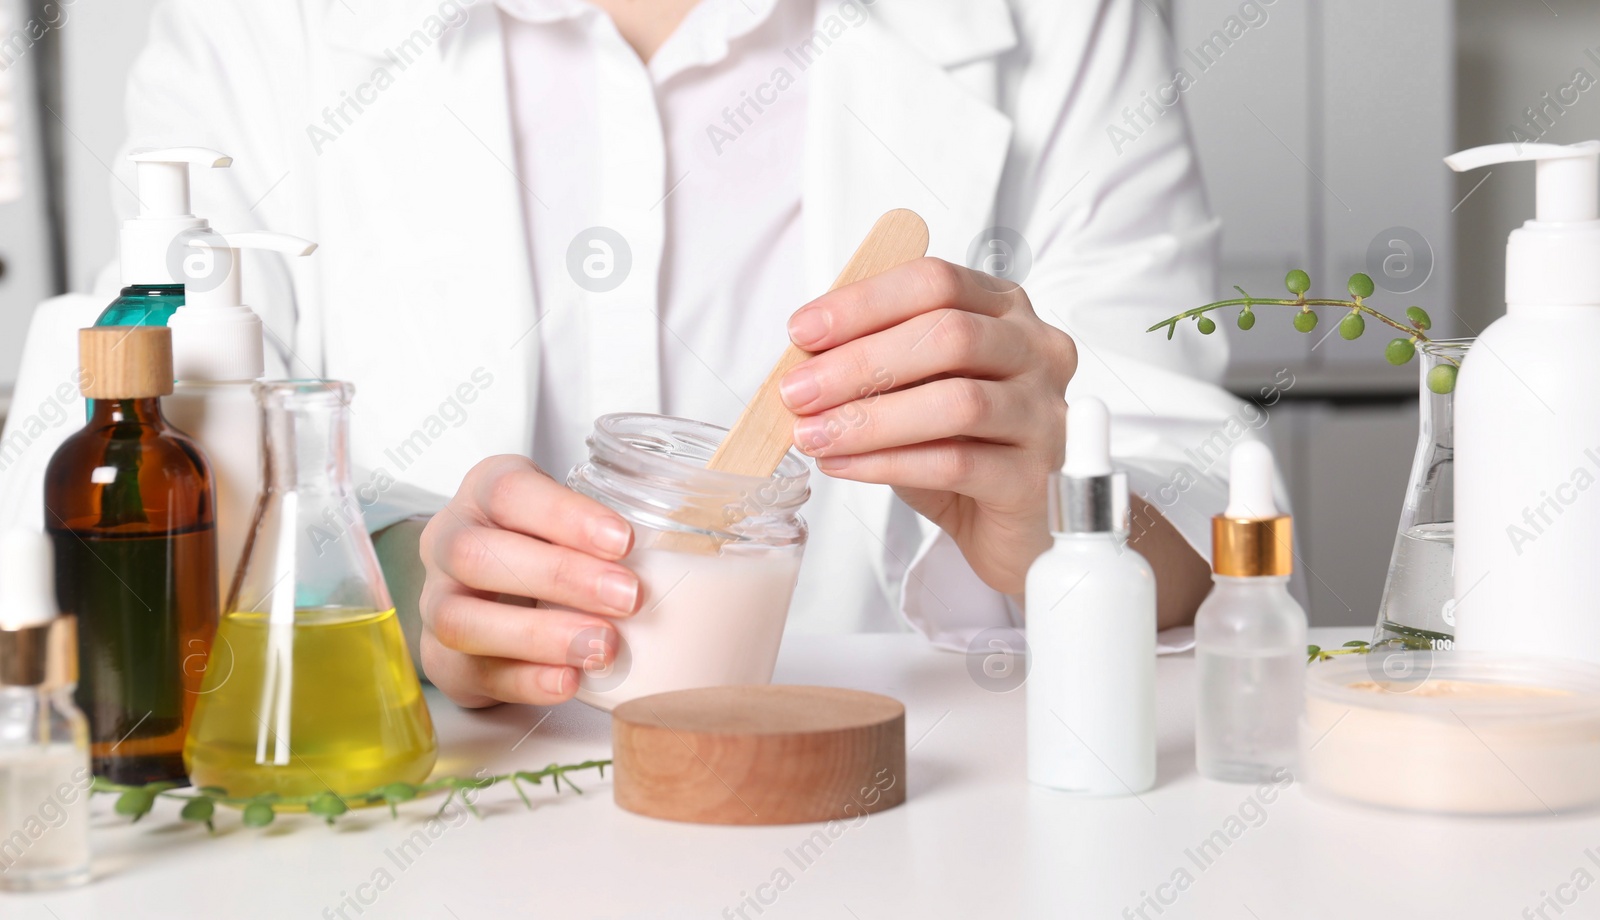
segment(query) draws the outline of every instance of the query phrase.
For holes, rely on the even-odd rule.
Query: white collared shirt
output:
[[[603,412],[642,411],[731,424],[787,345],[786,321],[795,309],[821,292],[804,289],[801,225],[801,170],[808,74],[791,54],[813,30],[814,0],[702,0],[645,64],[603,11],[580,0],[498,0],[503,15],[511,108],[537,307],[541,365],[533,457],[557,478],[585,458],[584,439]],[[812,532],[790,625],[796,631],[903,629],[892,587],[881,584],[868,556],[831,552],[831,532],[863,526],[827,494],[837,485],[813,470],[813,498],[804,511]],[[914,521],[899,521],[907,559],[920,541]]]

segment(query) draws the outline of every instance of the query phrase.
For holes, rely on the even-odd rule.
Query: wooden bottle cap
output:
[[[619,705],[613,712],[614,797],[619,807],[646,816],[703,824],[770,825],[855,819],[902,804],[906,796],[904,706],[892,698],[856,690],[806,686],[732,686],[677,691],[642,697]]]
[[[80,388],[83,396],[90,399],[137,399],[163,396],[173,393],[173,365],[170,330],[164,326],[108,326],[79,329],[80,364],[83,372]]]

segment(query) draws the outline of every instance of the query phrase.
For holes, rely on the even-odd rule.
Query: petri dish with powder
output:
[[[1395,810],[1471,815],[1559,814],[1600,805],[1600,666],[1583,661],[1451,651],[1439,652],[1378,649],[1366,655],[1353,655],[1311,665],[1307,673],[1306,710],[1300,733],[1300,777],[1311,794]]]

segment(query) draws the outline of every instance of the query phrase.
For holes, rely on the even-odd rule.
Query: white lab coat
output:
[[[859,0],[871,18],[839,37],[810,73],[802,185],[807,289],[824,291],[865,230],[886,209],[909,206],[927,218],[932,254],[962,264],[985,227],[1012,227],[1031,245],[1033,266],[1023,283],[1040,314],[1075,335],[1082,364],[1067,394],[1098,394],[1114,412],[1114,451],[1133,481],[1202,552],[1209,553],[1208,519],[1223,507],[1224,465],[1195,462],[1196,451],[1240,416],[1242,404],[1215,386],[1226,360],[1225,340],[1182,329],[1174,342],[1143,330],[1154,321],[1212,298],[1218,222],[1209,215],[1181,109],[1161,113],[1135,140],[1113,145],[1107,128],[1170,79],[1166,31],[1138,0]],[[353,455],[358,471],[387,466],[382,451],[408,438],[442,393],[508,345],[505,329],[528,327],[535,318],[518,181],[515,175],[500,17],[491,2],[480,0],[415,63],[427,77],[398,79],[355,129],[315,151],[306,133],[343,89],[368,81],[389,47],[450,1],[170,0],[156,14],[150,42],[128,82],[129,146],[204,144],[235,156],[234,168],[197,177],[194,208],[220,229],[270,228],[318,240],[322,249],[311,259],[249,258],[246,296],[269,327],[269,375],[334,377],[356,382]],[[877,485],[849,484],[831,493],[868,526],[825,535],[837,548],[870,557],[890,609],[898,597],[911,621],[944,645],[962,645],[984,627],[1017,625],[1017,611],[975,579],[952,544]],[[444,448],[426,451],[367,512],[371,529],[436,509],[477,459],[496,453],[530,453],[539,337],[529,336]],[[52,449],[75,424],[39,424],[36,412],[74,369],[72,329],[88,323],[112,292],[107,285],[93,298],[59,298],[42,306],[34,323],[6,437],[26,428],[33,443],[9,458],[0,488],[0,521],[38,522],[38,479]],[[616,341],[618,361],[646,364],[636,350],[653,346],[635,335]],[[111,187],[125,216],[134,209],[126,166]],[[895,520],[914,533],[910,542],[894,536]],[[834,12],[835,0],[821,0],[817,20]]]

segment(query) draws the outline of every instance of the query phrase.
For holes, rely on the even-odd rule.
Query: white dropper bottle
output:
[[[264,373],[263,325],[256,313],[242,302],[241,249],[271,250],[290,256],[309,256],[317,244],[286,234],[267,232],[239,232],[221,236],[213,233],[195,237],[189,244],[209,257],[186,263],[191,273],[185,284],[185,302],[167,322],[171,330],[175,383],[173,393],[162,400],[163,412],[174,426],[198,442],[211,464],[216,495],[219,589],[225,602],[242,556],[261,480],[260,421],[252,386]]]
[[[1153,571],[1143,557],[1127,545],[1129,500],[1125,476],[1111,467],[1109,410],[1100,399],[1079,396],[1070,406],[1065,467],[1049,481],[1048,516],[1055,543],[1031,565],[1026,580],[1025,599],[1029,668],[1027,679],[1028,779],[1042,786],[1096,796],[1137,794],[1153,786],[1156,773],[1155,714],[1156,591]]]
[[[1307,634],[1307,614],[1288,592],[1293,559],[1291,518],[1279,511],[1273,492],[1274,466],[1271,452],[1263,443],[1246,441],[1233,448],[1230,459],[1230,501],[1223,514],[1212,518],[1214,587],[1197,612],[1195,627],[1199,694],[1196,721],[1196,765],[1201,776],[1229,782],[1283,781],[1280,771],[1294,767],[1298,725],[1302,711]]]

